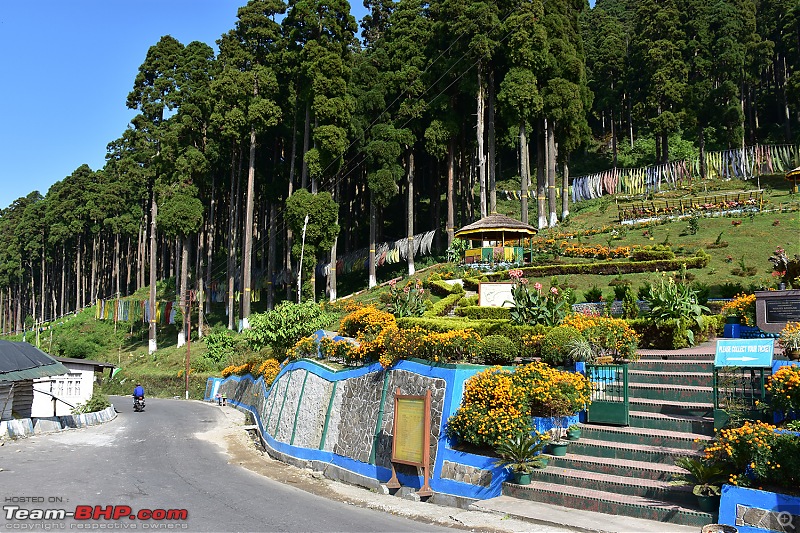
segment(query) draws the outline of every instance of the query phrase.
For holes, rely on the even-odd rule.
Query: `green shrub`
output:
[[[709,312],[708,308],[698,302],[697,292],[688,286],[677,282],[670,278],[662,279],[660,284],[651,286],[646,298],[650,308],[648,316],[657,323],[675,322],[675,334],[684,335],[689,346],[695,345],[694,329],[703,329],[703,312]],[[681,340],[673,339],[674,344],[683,344]]]
[[[657,246],[641,248],[634,250],[631,255],[631,259],[635,261],[673,260],[676,256],[669,246],[661,245],[655,245]]]
[[[463,316],[472,319],[509,319],[510,315],[510,309],[505,307],[467,306],[469,307],[460,307],[456,309],[456,315]]]
[[[103,347],[97,343],[89,339],[82,336],[76,336],[74,337],[63,337],[59,339],[58,344],[54,346],[53,352],[63,357],[85,359],[95,359],[101,353],[105,351]]]
[[[464,294],[465,291],[462,285],[457,283],[452,284],[442,281],[429,281],[428,285],[431,293],[438,296],[443,297],[453,294]]]
[[[576,328],[569,326],[558,326],[551,329],[543,338],[541,344],[541,360],[546,363],[552,366],[564,366],[569,363],[568,346],[573,339],[581,337],[581,333]]]
[[[324,312],[319,304],[310,301],[299,304],[283,301],[270,312],[251,314],[249,320],[251,329],[245,330],[244,335],[251,347],[257,350],[270,345],[279,359],[300,339],[328,326],[332,326],[333,317]]]
[[[427,310],[426,310],[422,316],[427,317],[433,317],[442,316],[448,314],[461,298],[463,293],[455,292],[457,293],[450,294],[436,302]]]
[[[480,281],[481,280],[477,278],[467,277],[462,278],[463,286],[466,290],[474,291],[477,292],[479,288]]]
[[[599,302],[602,300],[602,290],[595,285],[583,294],[585,301],[590,303]]]
[[[623,282],[619,283],[613,285],[614,299],[620,301],[624,300],[626,292],[628,292],[630,288],[630,281],[624,280]]]
[[[627,285],[622,298],[623,318],[628,319],[632,319],[637,317],[639,313],[638,301],[634,295],[632,287]]]
[[[212,361],[218,363],[229,360],[233,354],[236,343],[235,334],[231,331],[220,326],[208,334],[204,336],[203,341],[205,342],[207,349],[206,357]]]
[[[465,296],[460,299],[457,305],[459,307],[478,306],[479,297],[477,294],[472,296]]]
[[[101,411],[111,405],[106,395],[94,390],[92,397],[87,401],[85,403],[76,405],[72,410],[72,414],[81,414]]]
[[[516,344],[510,339],[504,336],[496,335],[490,335],[482,339],[479,349],[482,364],[491,365],[507,365],[513,362],[518,355],[519,350]]]
[[[734,283],[730,282],[724,282],[720,287],[720,297],[726,299],[733,299],[736,295],[747,292],[741,283],[737,282]]]

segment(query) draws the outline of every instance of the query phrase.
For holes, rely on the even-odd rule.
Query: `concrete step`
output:
[[[629,383],[654,384],[665,384],[689,387],[711,387],[713,384],[713,374],[710,372],[668,372],[633,370],[629,370],[628,375]]]
[[[611,461],[607,458],[568,453],[562,457],[549,456],[549,465],[558,467],[569,468],[586,472],[619,475],[623,474],[635,479],[640,479],[668,481],[677,474],[683,472],[681,468],[673,464],[663,463],[656,464],[649,462],[620,459]]]
[[[675,485],[666,480],[655,480],[638,478],[628,475],[624,475],[604,473],[591,472],[551,465],[543,469],[536,469],[532,474],[532,480],[568,486],[572,492],[573,488],[586,489],[672,502],[690,507],[696,504],[697,498],[692,492],[692,487]]]
[[[694,451],[701,450],[711,438],[709,435],[640,427],[626,427],[594,424],[583,424],[582,429],[582,435],[589,439],[606,442],[610,444],[635,445],[663,447]]]
[[[678,457],[693,456],[699,457],[703,454],[697,449],[682,448],[658,445],[638,444],[633,444],[608,440],[608,435],[599,435],[605,439],[583,437],[578,441],[573,441],[568,448],[568,452],[573,454],[610,459],[620,459],[661,464],[673,465]]]
[[[695,508],[661,500],[640,496],[619,494],[585,488],[571,487],[566,491],[564,485],[533,480],[530,485],[518,485],[511,483],[503,483],[502,494],[521,499],[549,503],[571,508],[656,521],[671,524],[679,524],[699,527],[714,522],[715,516],[701,512]]]
[[[644,398],[658,400],[676,401],[690,403],[709,403],[713,401],[713,389],[711,386],[703,387],[691,387],[679,385],[633,383],[629,383],[628,389],[630,398]]]
[[[703,359],[664,359],[648,357],[629,364],[629,371],[676,372],[707,373],[713,372],[713,358]]]
[[[713,417],[656,413],[649,412],[629,411],[630,426],[644,428],[665,430],[685,433],[714,436],[714,421]]]
[[[642,398],[629,398],[629,407],[632,412],[648,412],[659,413],[668,415],[697,416],[707,417],[709,416],[713,417],[713,403],[709,402],[693,403]]]

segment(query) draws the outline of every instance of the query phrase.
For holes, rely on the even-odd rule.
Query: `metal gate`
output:
[[[587,413],[587,422],[629,426],[628,364],[613,364],[611,365],[586,365],[586,376],[591,382],[592,389],[591,396],[591,404]]]
[[[714,428],[719,429],[726,426],[731,419],[738,420],[760,420],[764,418],[763,408],[759,408],[758,403],[764,404],[767,397],[766,388],[766,382],[773,372],[770,368],[727,367],[714,367],[713,379]]]

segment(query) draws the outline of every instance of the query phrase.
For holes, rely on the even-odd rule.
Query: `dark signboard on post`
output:
[[[784,290],[780,291],[759,291],[755,292],[756,300],[756,325],[762,330],[769,333],[779,333],[785,326],[787,322],[800,322],[800,290]]]

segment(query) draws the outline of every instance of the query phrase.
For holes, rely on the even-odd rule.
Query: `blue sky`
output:
[[[84,163],[96,170],[104,166],[107,143],[120,137],[135,113],[126,107],[126,98],[149,47],[157,43],[162,35],[171,35],[185,45],[194,40],[205,42],[216,49],[215,40],[235,26],[237,9],[247,0],[3,0],[0,12],[0,48],[3,52],[2,75],[0,79],[0,208],[8,207],[15,200],[37,190],[44,195],[54,183],[63,179]],[[353,4],[363,13],[362,0],[354,0]]]

